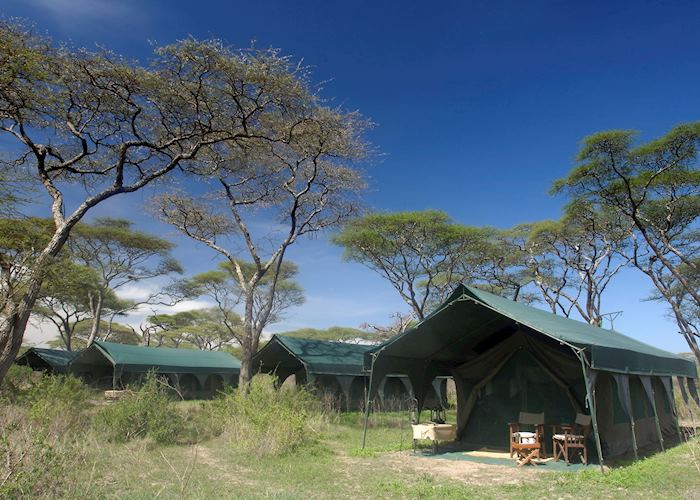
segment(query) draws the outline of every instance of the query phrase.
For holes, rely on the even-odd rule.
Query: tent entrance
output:
[[[503,362],[489,373],[484,373],[481,379],[460,378],[456,381],[458,388],[465,397],[459,398],[458,405],[459,420],[465,423],[461,427],[460,440],[465,446],[479,448],[508,449],[509,439],[506,425],[510,422],[517,422],[520,412],[545,413],[545,423],[574,422],[578,405],[564,385],[529,351],[521,347]],[[551,426],[545,425],[545,442],[551,441]]]

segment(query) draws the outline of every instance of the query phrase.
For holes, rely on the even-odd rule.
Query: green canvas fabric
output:
[[[186,373],[197,374],[220,373],[240,373],[240,362],[229,353],[218,351],[204,351],[192,349],[156,348],[122,344],[100,341],[95,341],[92,347],[85,350],[74,360],[74,364],[79,364],[83,356],[87,357],[90,349],[98,350],[117,368],[122,372],[134,372],[143,373],[153,370],[163,373]]]
[[[306,382],[312,382],[318,390],[343,396],[346,409],[357,409],[364,403],[368,374],[363,365],[364,355],[375,346],[308,339],[278,335],[273,335],[269,342],[253,357],[253,365],[255,372],[274,373],[281,382],[292,374]],[[393,399],[402,399],[407,400],[411,391],[411,385],[405,377],[393,377],[389,376],[382,379],[378,386],[376,395],[384,402]],[[445,380],[435,380],[426,392],[426,407],[444,406],[447,398]]]
[[[585,386],[587,377],[592,390],[601,395],[596,408],[603,457],[629,451],[635,441],[639,445],[652,442],[673,431],[675,416],[664,407],[657,425],[653,410],[646,411],[649,401],[638,377],[653,377],[652,383],[660,387],[662,379],[679,374],[689,385],[697,375],[694,363],[621,334],[562,317],[473,288],[460,285],[442,305],[415,327],[371,350],[365,356],[365,367],[371,369],[370,398],[375,395],[380,381],[387,373],[404,374],[410,378],[420,407],[428,384],[435,376],[452,375],[457,388],[458,434],[463,443],[501,447],[507,442],[506,422],[516,418],[520,411],[544,412],[546,424],[557,424],[571,420],[576,413],[590,411]],[[611,391],[616,385],[612,375],[625,381],[630,380],[630,388],[639,389],[632,397],[631,410],[614,411],[626,398]],[[639,415],[636,438],[627,435],[631,428],[629,414]],[[616,414],[624,416],[624,422],[617,422]]]
[[[15,363],[22,365],[27,365],[34,369],[41,369],[45,367],[40,365],[46,365],[55,372],[60,373],[64,373],[68,371],[69,364],[78,354],[78,352],[43,348],[31,347],[15,360]]]
[[[363,364],[364,354],[376,346],[315,340],[279,335],[273,335],[272,339],[253,357],[253,366],[267,372],[275,371],[275,367],[290,368],[301,363],[310,374],[349,375],[359,376],[364,375]],[[291,358],[285,359],[285,352],[289,354]]]
[[[523,326],[559,342],[584,350],[591,364],[592,369],[612,372],[662,376],[676,375],[697,378],[695,364],[674,354],[654,347],[619,333],[560,316],[474,288],[460,285],[439,308],[414,328],[373,349],[372,353],[382,352],[382,356],[389,356],[419,359],[430,359],[437,362],[462,358],[470,352],[465,352],[466,346],[508,328],[509,325]],[[371,365],[371,353],[365,356],[365,365]]]

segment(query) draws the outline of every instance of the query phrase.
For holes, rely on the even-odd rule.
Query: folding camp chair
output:
[[[563,424],[553,427],[553,446],[554,462],[563,456],[567,465],[569,465],[569,456],[570,450],[578,451],[583,463],[587,465],[587,454],[586,441],[591,425],[591,415],[577,414],[574,425],[567,424]]]
[[[517,454],[519,466],[531,463],[533,459],[540,459],[544,433],[544,413],[537,414],[521,412],[517,423],[509,423],[510,447],[510,458]],[[525,431],[526,428],[533,429],[532,431]]]

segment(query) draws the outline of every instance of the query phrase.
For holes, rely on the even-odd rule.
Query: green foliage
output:
[[[291,331],[280,332],[281,335],[302,338],[329,341],[352,341],[356,339],[360,339],[371,342],[378,341],[378,334],[350,327],[333,326],[325,329],[303,328]]]
[[[585,138],[577,159],[577,164],[568,176],[555,182],[551,191],[568,195],[574,207],[584,204],[597,208],[631,228],[632,236],[625,254],[631,265],[646,275],[655,288],[656,298],[665,301],[682,334],[699,360],[700,350],[696,340],[700,331],[693,318],[700,309],[700,292],[693,277],[700,274],[700,242],[698,222],[700,218],[700,121],[678,125],[658,139],[637,145],[635,132],[616,130],[598,133]]]
[[[75,481],[74,473],[85,465],[84,461],[85,451],[83,444],[73,433],[47,423],[40,425],[28,416],[25,409],[12,405],[0,406],[0,463],[2,463],[0,478],[0,498],[31,498],[84,497],[86,491],[81,491],[81,485]]]
[[[170,345],[177,347],[192,347],[203,350],[219,350],[231,343],[239,332],[242,322],[239,316],[233,311],[223,312],[217,308],[210,308],[178,312],[173,314],[157,314],[148,317],[148,321],[155,331],[151,335],[158,338],[161,344]]]
[[[298,306],[304,303],[303,289],[295,280],[298,274],[298,268],[295,263],[284,260],[280,266],[277,280],[274,284],[274,272],[268,272],[260,278],[254,292],[254,312],[255,318],[261,316],[260,312],[265,309],[266,300],[270,295],[272,284],[276,285],[273,302],[266,324],[271,324],[280,320],[284,311],[291,307]],[[239,304],[242,293],[238,272],[234,265],[228,261],[221,262],[217,269],[198,274],[183,285],[186,296],[209,296],[225,311],[231,310]],[[237,261],[245,283],[249,282],[256,272],[256,266],[252,263],[241,260]],[[227,320],[235,325],[237,319],[241,318],[233,312]]]
[[[84,265],[94,269],[100,273],[99,282],[101,286],[118,287],[128,282],[151,278],[171,273],[182,273],[183,269],[178,262],[171,257],[170,252],[175,246],[172,242],[147,233],[135,230],[131,221],[123,219],[99,218],[93,222],[78,224],[72,232],[68,243],[72,256]]]
[[[184,421],[174,404],[168,390],[160,384],[155,374],[151,373],[147,376],[144,384],[123,398],[106,407],[97,414],[94,421],[96,430],[109,441],[121,443],[135,439],[149,437],[159,444],[170,444],[175,443],[184,431]]]
[[[26,392],[24,399],[29,408],[29,417],[36,422],[46,425],[57,422],[64,429],[77,424],[84,417],[83,411],[89,404],[89,400],[93,395],[93,391],[77,378],[71,375],[42,375],[37,382],[30,387]]]
[[[213,403],[213,407],[233,446],[243,451],[260,456],[276,456],[285,455],[316,444],[324,421],[316,398],[304,389],[298,388],[275,388],[274,377],[267,375],[255,375],[246,390],[240,389],[231,392]]]
[[[34,371],[28,366],[24,366],[13,364],[8,371],[6,376],[0,383],[0,404],[6,404],[17,402],[36,382],[43,374]]]
[[[344,248],[344,258],[365,265],[376,272],[391,284],[419,320],[424,318],[431,309],[437,305],[461,282],[477,285],[493,292],[506,294],[515,299],[521,299],[520,290],[526,283],[526,279],[522,274],[522,254],[514,247],[507,244],[508,233],[489,227],[469,227],[454,222],[443,212],[432,210],[379,214],[370,214],[353,220],[346,224],[342,232],[333,239],[334,243]]]

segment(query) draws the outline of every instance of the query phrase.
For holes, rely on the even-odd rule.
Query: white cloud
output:
[[[23,4],[32,6],[38,9],[49,12],[55,17],[66,21],[78,18],[102,19],[117,16],[135,15],[135,5],[130,2],[113,0],[22,0]]]
[[[59,336],[56,327],[48,321],[32,318],[25,331],[23,343],[25,345],[40,347],[48,347],[48,342],[57,339]]]

